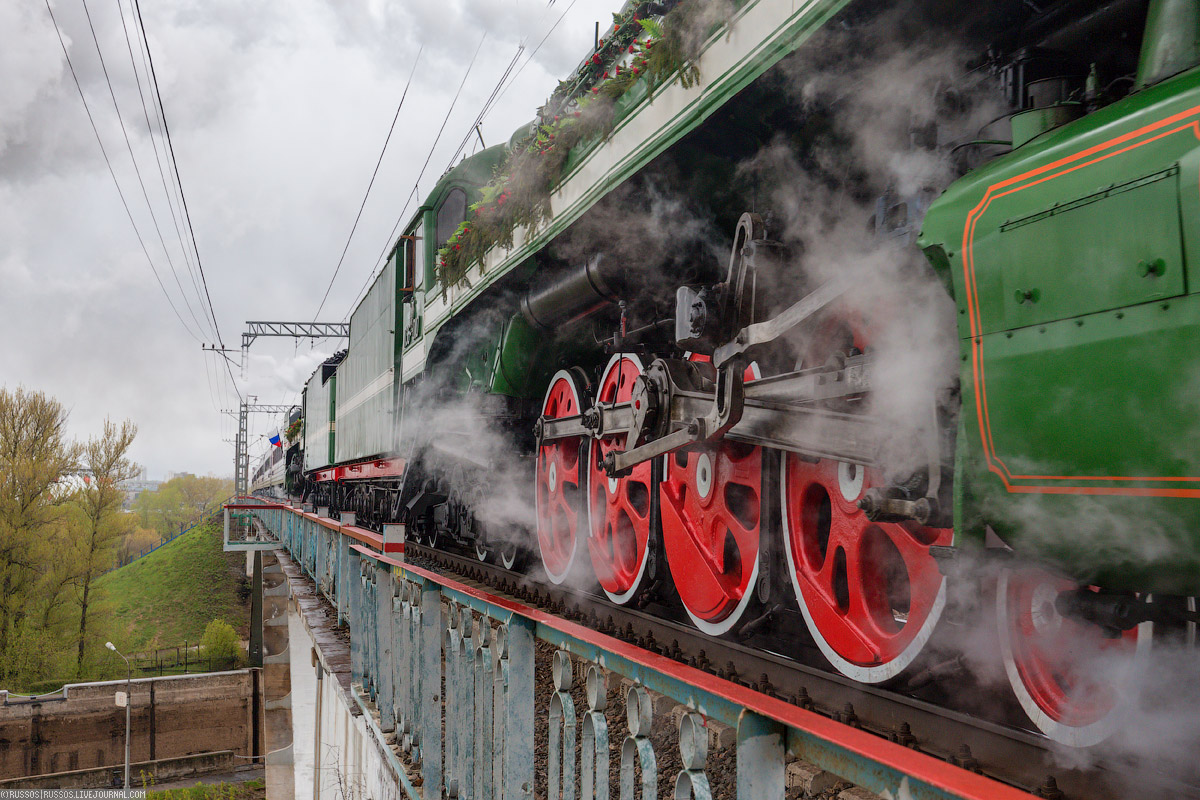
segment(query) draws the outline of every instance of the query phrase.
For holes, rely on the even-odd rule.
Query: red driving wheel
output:
[[[1038,568],[1022,568],[1001,573],[997,591],[997,621],[999,626],[1001,650],[1005,670],[1018,701],[1035,726],[1053,740],[1070,746],[1084,747],[1096,744],[1112,733],[1133,693],[1133,685],[1148,655],[1154,624],[1146,621],[1115,638],[1107,638],[1099,627],[1061,615],[1055,604],[1060,593],[1077,589],[1073,581]]]
[[[555,584],[565,583],[577,570],[583,548],[583,538],[580,533],[583,520],[583,503],[580,437],[549,441],[538,450],[535,478],[535,497],[538,545],[546,575]],[[552,379],[543,404],[542,414],[549,419],[578,415],[584,409],[582,380],[572,371],[561,370]]]
[[[654,459],[637,465],[623,478],[608,478],[600,464],[607,453],[627,450],[627,433],[592,440],[586,466],[587,474],[589,525],[588,547],[595,575],[601,587],[612,601],[618,604],[628,603],[648,585],[647,569],[653,545]],[[633,354],[616,354],[610,361],[601,378],[596,402],[617,403],[630,401],[635,380],[644,371],[640,359]]]
[[[807,626],[818,648],[839,672],[863,683],[878,683],[894,679],[916,659],[933,633],[945,604],[944,580],[928,547],[952,544],[953,529],[923,527],[915,523],[873,523],[857,505],[864,492],[881,480],[872,470],[860,465],[828,459],[812,461],[787,452],[781,457],[782,513],[788,572]],[[840,320],[831,320],[815,329],[800,366],[820,366],[832,357],[860,354],[864,348],[861,326]],[[854,397],[837,400],[839,410],[853,412],[863,399]]]
[[[664,549],[677,593],[694,625],[707,634],[717,636],[732,630],[742,618],[751,601],[759,572],[763,448],[723,440],[712,447],[688,451],[680,449],[666,458],[660,498]],[[744,376],[748,382],[760,377],[752,364]],[[708,357],[692,355],[689,360],[708,361]]]

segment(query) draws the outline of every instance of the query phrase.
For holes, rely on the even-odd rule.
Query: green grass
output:
[[[241,783],[227,783],[209,784],[199,783],[191,787],[157,791],[153,790],[153,784],[146,784],[147,800],[263,800],[265,796],[265,783],[261,778]]]
[[[115,645],[127,654],[135,652],[199,642],[208,623],[215,619],[224,619],[245,636],[248,630],[249,607],[240,600],[239,590],[245,578],[245,555],[241,553],[223,553],[221,523],[211,522],[199,527],[140,559],[100,578],[96,584],[103,598],[100,613]]]

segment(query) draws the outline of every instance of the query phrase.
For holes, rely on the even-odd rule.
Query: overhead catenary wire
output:
[[[440,127],[423,165],[415,181],[414,186],[407,199],[397,220],[388,236],[383,249],[375,262],[366,286],[368,286],[385,257],[393,242],[395,233],[404,219],[413,198],[417,193],[419,185],[431,161],[464,87],[475,64],[482,47],[487,38],[487,33],[485,32],[475,50]],[[346,317],[351,314],[348,310]],[[352,311],[355,304],[351,304]]]
[[[567,7],[550,28],[539,42],[529,54],[525,60],[506,86],[502,89],[493,106],[497,105],[503,97],[520,76],[520,75],[533,59],[566,16],[579,0],[572,0]]]
[[[513,70],[511,64],[502,76],[500,82],[503,87],[493,93],[486,102],[483,109],[464,139],[464,143],[449,164],[452,165],[473,133],[516,81],[523,70],[540,50],[578,1],[572,0],[539,41],[505,86],[504,82]],[[419,180],[407,199],[403,211],[390,233],[383,251],[377,259],[373,269],[344,316],[343,321],[348,318],[359,301],[378,274],[384,257],[391,246],[396,232],[418,190]],[[524,47],[525,38],[518,48],[518,59]],[[545,11],[554,5],[554,0],[550,0],[543,12],[543,18]]]
[[[170,307],[185,330],[197,342],[201,341],[186,323],[176,307],[165,287],[151,257],[131,211],[97,127],[63,38],[61,31],[48,0],[44,1],[53,24],[71,75],[80,97],[90,124],[113,182],[116,188],[123,207],[134,231],[136,237],[154,276]]]
[[[154,90],[154,94],[166,141],[176,185],[178,189],[188,232],[209,315],[212,320],[217,342],[222,351],[226,349],[221,334],[196,238],[194,226],[190,214],[190,210],[180,174],[176,155],[154,63],[153,56],[140,7],[140,0],[133,0],[133,6],[150,70],[150,82]],[[231,385],[240,402],[245,402],[227,359],[222,359]]]
[[[216,318],[207,281],[195,236],[195,232],[182,182],[179,173],[178,164],[157,78],[153,57],[140,8],[140,0],[133,0],[138,22],[150,67],[151,81],[155,91],[171,161],[182,202],[186,224],[191,238],[192,246],[210,314],[212,317],[219,346],[224,349],[224,344],[220,334],[220,327]]]
[[[155,154],[155,165],[158,171],[178,243],[190,278],[190,285],[202,307],[204,303],[194,265],[180,226],[181,214],[177,213],[177,194],[173,178],[169,189],[166,171],[162,163],[166,158],[166,152],[161,153],[147,106],[145,92],[132,45],[123,0],[116,0],[128,53],[149,138]],[[149,71],[144,49],[139,38],[139,52],[148,84],[149,82]],[[214,332],[210,318],[205,314],[204,319],[209,332]],[[152,96],[150,105],[155,109],[155,121],[159,120],[158,110]],[[133,15],[132,2],[129,9]]]
[[[326,290],[313,319],[319,321],[321,312],[343,263],[355,232],[360,221],[371,191],[390,142],[410,87],[423,50],[423,46],[419,48],[383,145],[344,247]]]
[[[87,22],[109,93],[134,171],[151,219],[164,253],[171,273],[174,278],[184,304],[199,330],[203,333],[203,327],[199,321],[183,287],[169,252],[143,178],[116,96],[90,12],[87,0],[81,0]]]

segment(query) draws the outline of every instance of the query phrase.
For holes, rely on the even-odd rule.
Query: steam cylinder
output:
[[[548,331],[590,315],[605,305],[618,299],[618,290],[622,284],[621,271],[613,260],[596,255],[583,264],[544,279],[528,291],[520,303],[521,314],[530,325],[539,330]]]

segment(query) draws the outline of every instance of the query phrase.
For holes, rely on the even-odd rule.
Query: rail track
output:
[[[979,718],[923,698],[920,688],[913,695],[860,684],[803,662],[803,651],[787,655],[765,649],[766,634],[755,634],[742,641],[710,637],[687,624],[662,617],[673,610],[650,602],[642,608],[615,605],[583,589],[551,584],[539,575],[540,565],[532,565],[524,576],[468,555],[436,550],[409,540],[405,546],[405,561],[483,586],[492,591],[720,677],[1022,789],[1040,797],[1065,800],[1116,800],[1130,796],[1200,798],[1200,775],[1187,780],[1120,764],[1102,764],[1081,768],[1067,766],[1068,754],[1056,754],[1051,742],[1034,733]],[[775,627],[787,626],[790,612],[775,609]],[[954,670],[954,664],[931,667],[929,685],[939,669]],[[791,630],[800,630],[798,616]]]

